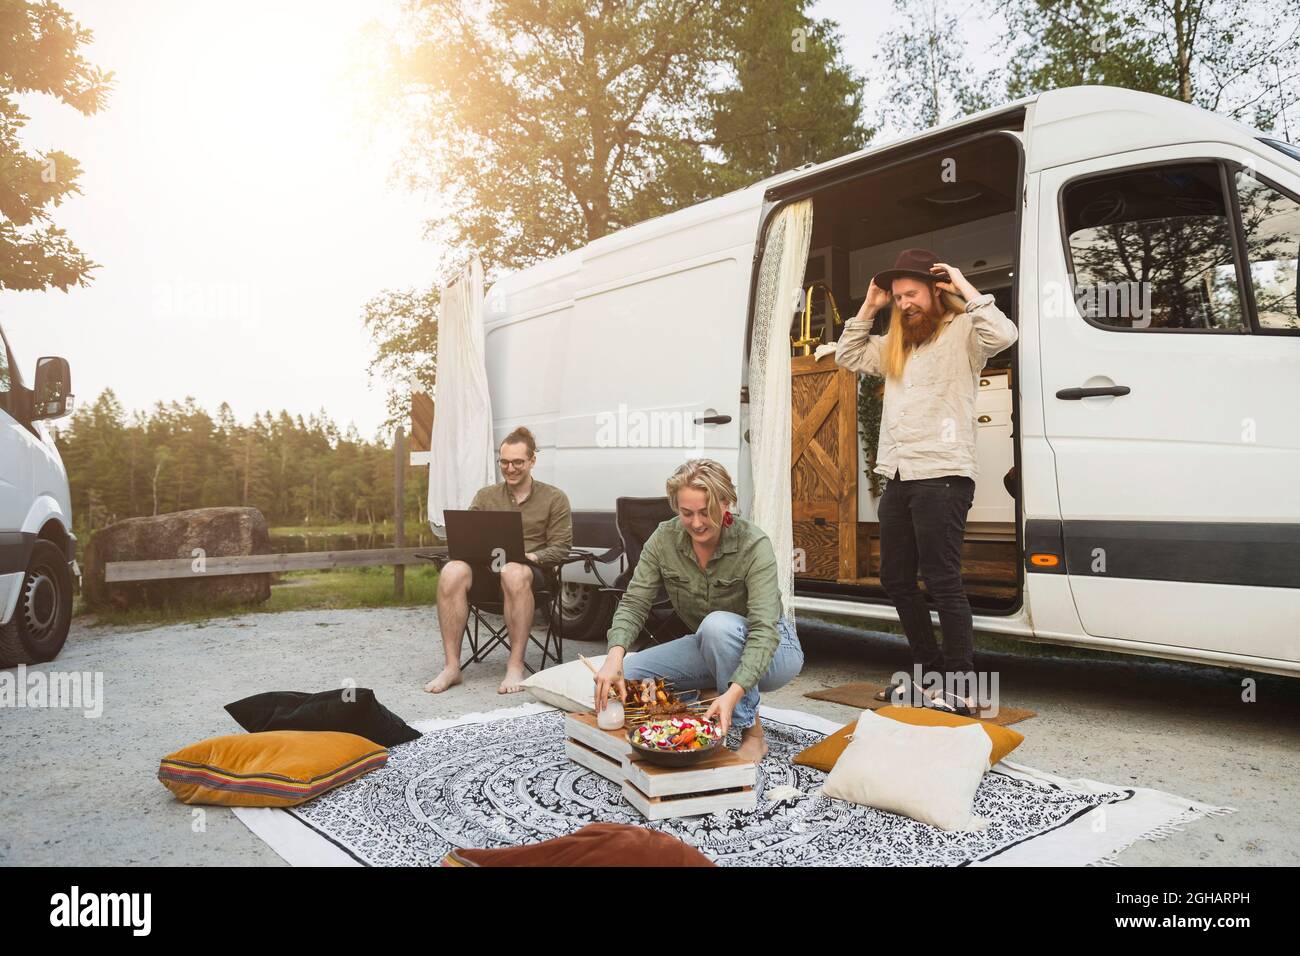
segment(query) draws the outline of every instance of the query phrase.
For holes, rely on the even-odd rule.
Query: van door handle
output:
[[[1101,387],[1075,387],[1062,389],[1056,392],[1056,398],[1066,400],[1079,400],[1087,397],[1102,396],[1120,396],[1129,394],[1131,390],[1128,386],[1116,385]]]
[[[726,424],[732,421],[731,415],[713,415],[709,416],[699,417],[694,420],[694,424]]]

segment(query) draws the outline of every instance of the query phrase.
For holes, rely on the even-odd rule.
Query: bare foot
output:
[[[747,761],[758,763],[768,754],[768,748],[761,722],[756,718],[755,725],[742,731],[742,741],[737,750],[738,756]]]
[[[460,667],[448,664],[433,680],[424,685],[425,692],[436,694],[444,691],[462,682]]]
[[[508,665],[506,675],[498,690],[498,694],[508,694],[517,693],[523,690],[522,682],[525,678],[524,669],[522,666]]]

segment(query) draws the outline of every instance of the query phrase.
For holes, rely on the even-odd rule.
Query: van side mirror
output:
[[[56,419],[67,415],[71,410],[73,399],[71,388],[70,367],[68,361],[62,357],[46,356],[38,359],[35,372],[35,382],[33,390],[33,421]]]

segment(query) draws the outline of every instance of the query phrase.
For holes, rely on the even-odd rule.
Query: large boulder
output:
[[[207,558],[271,553],[265,518],[258,509],[249,507],[214,507],[127,519],[93,533],[85,551],[85,567],[83,571],[83,594],[87,604],[94,608],[125,608],[173,604],[233,605],[265,602],[270,597],[270,573],[219,575],[197,574],[191,577],[120,583],[105,583],[105,565],[110,562],[183,558],[192,562],[195,549],[200,549]]]

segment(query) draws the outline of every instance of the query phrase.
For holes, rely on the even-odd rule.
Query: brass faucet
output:
[[[833,335],[835,327],[843,324],[831,288],[824,280],[819,280],[806,287],[802,314],[800,339],[791,338],[791,347],[796,350],[802,349],[801,354],[805,356],[811,354],[812,348],[822,343],[822,338],[811,334],[811,308],[814,291],[819,288],[824,291],[829,309],[829,317],[823,328],[823,334],[829,336]]]

